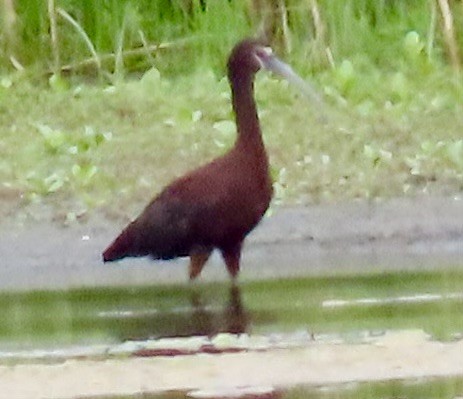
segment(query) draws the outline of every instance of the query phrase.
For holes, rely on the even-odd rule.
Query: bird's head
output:
[[[263,41],[255,39],[245,39],[237,44],[233,49],[229,58],[228,65],[228,71],[230,80],[236,82],[246,77],[250,78],[261,69],[265,69],[283,77],[291,83],[295,85],[312,100],[321,104],[322,102],[315,90],[311,86],[295,73],[290,66],[277,58],[270,47]]]
[[[254,39],[245,39],[237,44],[233,49],[229,58],[228,64],[228,68],[231,73],[250,74],[254,74],[264,67],[265,67],[264,62],[268,59],[273,56],[273,52],[271,48],[262,41]]]

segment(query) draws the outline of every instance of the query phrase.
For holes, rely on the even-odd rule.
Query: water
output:
[[[397,381],[340,384],[335,386],[305,387],[299,387],[283,391],[276,392],[271,395],[255,397],[261,399],[360,399],[383,398],[420,399],[454,399],[461,398],[463,394],[463,378],[431,378],[426,380],[418,379]],[[184,392],[173,392],[161,395],[144,395],[142,399],[187,399],[191,396]],[[133,397],[121,396],[104,398],[107,399],[133,399]]]
[[[410,380],[368,383],[346,384],[332,387],[306,388],[297,388],[290,390],[282,396],[286,399],[310,399],[314,398],[321,399],[356,399],[379,398],[427,399],[442,399],[457,398],[463,394],[463,378],[448,378],[432,379],[425,380],[419,379]]]
[[[349,337],[360,331],[381,331],[393,329],[421,329],[438,339],[449,340],[463,333],[463,271],[457,269],[437,272],[397,272],[329,277],[314,277],[247,282],[235,288],[226,283],[184,285],[81,289],[65,291],[36,291],[24,293],[0,293],[0,312],[2,319],[0,326],[0,349],[30,349],[39,347],[110,343],[167,337],[212,336],[221,332],[264,334],[303,330],[315,334],[339,334]]]
[[[453,342],[463,337],[463,270],[456,268],[443,271],[370,273],[246,282],[235,288],[228,283],[158,286],[98,288],[59,291],[37,291],[0,294],[0,365],[49,363],[60,364],[66,359],[115,359],[147,356],[249,351],[302,346],[310,342],[339,342],[345,344],[362,344],[367,339],[383,336],[391,331],[418,330],[430,335],[433,339]],[[311,398],[419,398],[454,399],[463,396],[463,378],[449,376],[444,378],[299,387],[282,391],[274,391],[262,396],[244,395],[245,398],[288,399]],[[158,396],[143,394],[146,399],[184,399],[192,396],[187,392],[171,392]],[[134,398],[119,396],[107,399]]]

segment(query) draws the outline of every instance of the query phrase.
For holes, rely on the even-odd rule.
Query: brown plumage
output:
[[[214,249],[220,250],[228,271],[233,278],[237,276],[240,266],[240,256],[243,242],[247,234],[257,225],[268,208],[272,195],[272,185],[267,154],[262,139],[254,96],[253,82],[255,73],[263,67],[277,72],[283,75],[287,73],[287,66],[276,59],[269,48],[254,40],[244,40],[235,46],[228,61],[228,75],[232,92],[232,101],[235,114],[238,134],[234,147],[224,155],[176,180],[168,186],[148,204],[139,217],[129,224],[103,254],[104,261],[113,261],[126,257],[150,256],[155,259],[168,259],[190,256],[189,279],[197,277]]]

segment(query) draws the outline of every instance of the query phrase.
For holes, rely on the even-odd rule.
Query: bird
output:
[[[254,94],[254,77],[259,70],[266,69],[284,77],[299,85],[302,80],[292,71],[291,67],[278,59],[269,46],[259,39],[244,39],[234,46],[228,60],[227,67],[237,131],[236,141],[231,149],[223,155],[175,180],[161,191],[103,252],[103,262],[115,261],[127,257],[141,257],[148,256],[154,259],[168,260],[179,257],[189,257],[189,280],[197,279],[214,250],[219,250],[232,281],[236,280],[240,270],[240,259],[244,240],[262,219],[270,204],[273,193],[269,162],[261,131]]]

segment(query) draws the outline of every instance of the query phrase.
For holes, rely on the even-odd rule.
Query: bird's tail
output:
[[[129,256],[141,256],[142,254],[137,251],[136,239],[131,228],[130,224],[105,250],[103,253],[103,261],[106,262],[115,261],[123,258]]]

